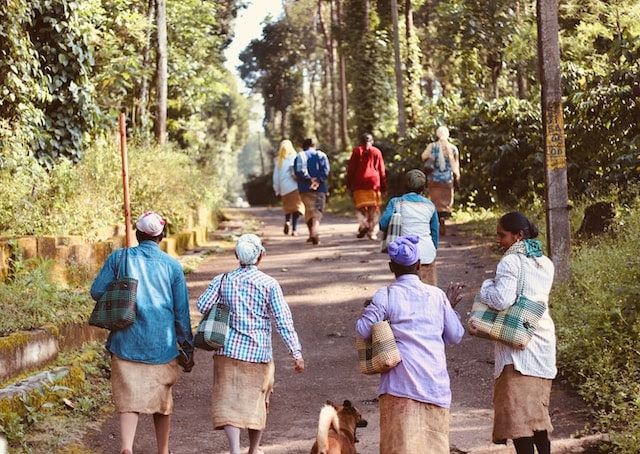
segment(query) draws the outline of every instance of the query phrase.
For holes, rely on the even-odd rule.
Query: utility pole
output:
[[[558,29],[558,11],[557,0],[537,0],[537,23],[539,68],[542,91],[542,113],[545,157],[546,211],[548,254],[556,267],[556,279],[560,282],[566,282],[571,276],[570,233],[566,162],[560,68],[560,53]]]

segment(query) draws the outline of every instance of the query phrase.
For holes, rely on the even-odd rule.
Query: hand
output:
[[[305,367],[303,358],[298,358],[300,359],[294,359],[294,370],[299,373],[303,372]]]
[[[189,352],[185,352],[184,350],[180,350],[180,353],[177,359],[179,366],[182,367],[184,372],[187,373],[191,372],[194,365],[194,355],[193,351]]]
[[[312,178],[311,181],[310,188],[311,190],[315,190],[320,186],[320,182],[315,178]]]
[[[445,293],[452,307],[455,308],[458,303],[462,300],[461,290],[466,286],[458,282],[454,283],[450,282],[447,289]]]

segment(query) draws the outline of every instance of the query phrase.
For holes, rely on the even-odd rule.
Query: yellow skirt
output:
[[[380,206],[382,202],[381,196],[381,192],[370,189],[368,190],[354,190],[354,202],[355,208],[360,208],[370,206]]]
[[[177,381],[179,373],[177,361],[173,360],[168,363],[160,364],[149,364],[130,361],[120,358],[112,353],[111,358],[111,376],[112,396],[116,411],[120,413],[129,412],[148,414],[158,413],[164,415],[171,415],[173,406],[172,393],[172,387]]]

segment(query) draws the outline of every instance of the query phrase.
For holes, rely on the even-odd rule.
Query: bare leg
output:
[[[263,432],[262,430],[258,430],[248,429],[250,444],[248,454],[260,454],[263,452],[259,448],[261,437]]]
[[[367,232],[369,228],[367,220],[367,207],[361,208],[356,208],[355,212],[357,221],[359,222],[358,228],[358,232],[357,237],[360,238],[364,237]]]
[[[139,417],[138,413],[130,412],[124,412],[120,414],[120,424],[121,446],[121,452],[125,451],[133,452],[133,444],[136,432]]]
[[[158,413],[154,413],[153,417],[156,435],[157,449],[158,454],[169,454],[169,443],[170,423],[171,415],[163,415]]]
[[[229,445],[229,454],[240,454],[240,428],[235,427],[233,426],[227,425],[223,428],[228,439]]]

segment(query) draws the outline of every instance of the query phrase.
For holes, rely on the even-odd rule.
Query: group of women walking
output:
[[[384,232],[394,211],[402,215],[402,235],[387,246],[394,282],[377,291],[356,325],[356,334],[367,339],[375,322],[388,320],[403,361],[397,367],[381,374],[379,391],[380,405],[380,454],[444,454],[449,452],[449,410],[451,395],[444,345],[460,343],[464,332],[460,315],[455,311],[460,289],[445,292],[436,287],[435,257],[440,227],[439,206],[422,195],[431,180],[422,170],[414,169],[405,174],[405,193],[390,200],[379,222]],[[138,246],[128,249],[124,261],[129,276],[138,280],[137,319],[131,327],[111,332],[106,344],[112,359],[111,379],[116,409],[121,417],[121,453],[132,454],[139,413],[153,414],[159,454],[168,454],[169,429],[172,406],[172,387],[178,377],[178,366],[188,373],[193,366],[194,344],[189,320],[188,291],[179,263],[157,247],[164,236],[165,222],[159,214],[147,211],[136,221]],[[296,373],[305,370],[300,341],[279,282],[257,269],[266,252],[259,237],[249,233],[239,237],[235,247],[238,268],[215,276],[197,301],[197,308],[205,314],[217,303],[230,307],[229,332],[225,345],[214,353],[212,408],[212,424],[226,433],[230,454],[240,454],[240,430],[249,430],[249,454],[258,454],[275,376],[271,341],[272,323],[287,347]],[[554,326],[548,306],[554,271],[553,263],[543,254],[536,225],[520,212],[510,212],[501,217],[496,227],[496,241],[503,254],[493,278],[483,281],[478,298],[497,311],[507,310],[522,295],[546,307],[530,342],[523,351],[495,341],[493,443],[512,441],[518,454],[549,453],[552,427],[549,414],[551,382],[556,375]],[[434,174],[448,168],[459,179],[457,152],[446,140],[448,132],[439,129],[439,141],[426,147],[422,157],[434,160]],[[119,274],[123,253],[118,249],[108,258],[92,285],[91,294],[97,301]],[[284,233],[294,233],[304,209],[297,198],[284,199],[290,192],[283,185],[280,194],[286,203]],[[291,151],[286,144],[278,159],[284,167],[291,158]],[[454,194],[447,188],[447,197],[440,195],[441,202]]]

